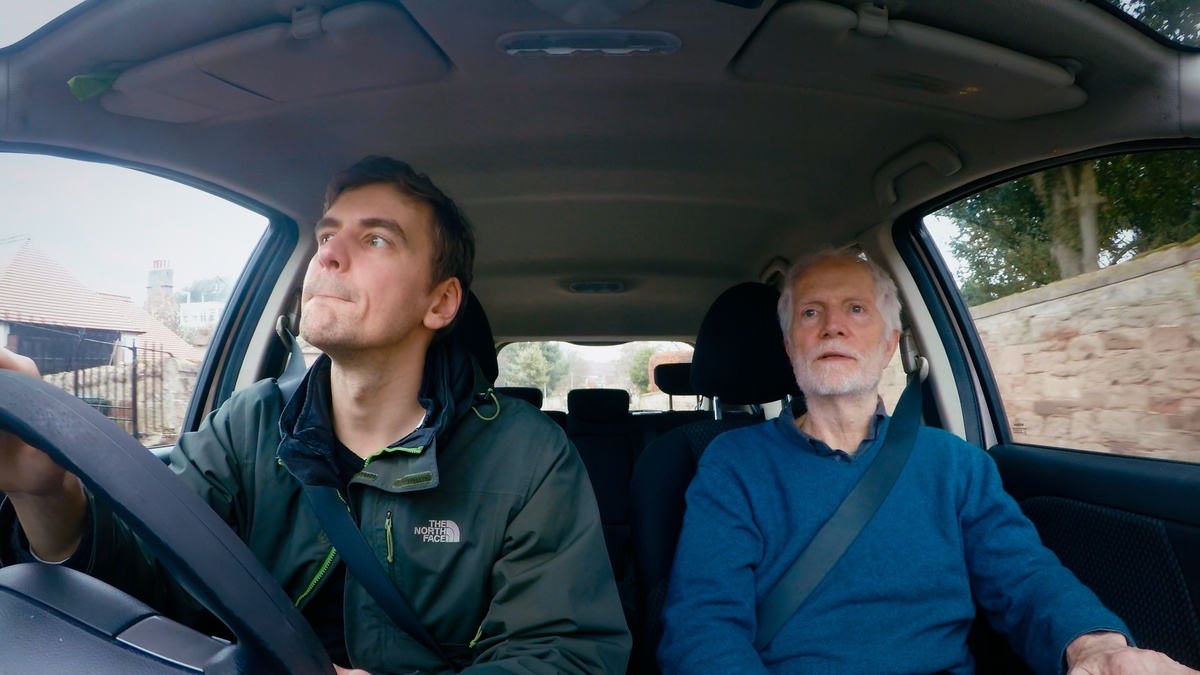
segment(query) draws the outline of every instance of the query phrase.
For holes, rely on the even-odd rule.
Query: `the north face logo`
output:
[[[460,530],[457,524],[451,520],[429,520],[427,526],[420,526],[414,527],[414,534],[421,537],[423,542],[450,543],[459,543],[460,539]]]

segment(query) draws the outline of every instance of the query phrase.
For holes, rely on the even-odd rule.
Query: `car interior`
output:
[[[692,363],[659,365],[651,378],[674,401],[701,398],[701,409],[643,414],[623,389],[573,388],[564,411],[546,410],[579,451],[595,490],[609,555],[635,643],[630,673],[655,673],[654,650],[688,483],[707,444],[719,433],[770,418],[785,405],[804,406],[782,345],[775,309],[784,272],[792,262],[825,248],[855,246],[895,277],[904,308],[906,372],[917,354],[929,363],[922,419],[988,451],[1046,545],[1128,623],[1138,643],[1200,669],[1200,461],[1097,451],[1083,444],[1026,443],[1005,409],[1013,404],[926,217],[986,188],[1068,163],[1128,153],[1187,150],[1200,134],[1200,41],[1189,42],[1114,0],[507,0],[244,0],[204,3],[181,0],[85,0],[0,52],[0,152],[54,156],[126,167],[198,188],[263,215],[270,220],[213,333],[180,429],[193,429],[235,390],[283,372],[289,353],[276,324],[299,325],[300,291],[328,178],[365,155],[393,155],[426,173],[464,209],[475,229],[478,247],[471,292],[453,336],[495,382],[499,349],[524,340],[606,345],[664,339],[694,345]],[[71,450],[100,413],[0,376],[0,427],[37,435],[136,522],[238,638],[231,649],[85,579],[0,568],[0,670],[36,670],[52,658],[111,672],[244,672],[321,670],[302,619],[228,536],[157,538],[162,513],[183,510],[206,533],[220,529],[168,486],[138,499],[138,483],[168,481],[164,466],[136,458],[140,444],[105,435],[117,462],[92,462]],[[970,638],[980,672],[1029,672],[981,615]],[[80,422],[57,437],[29,421],[28,397]],[[497,392],[542,408],[543,389],[500,385]],[[1200,426],[1186,431],[1180,453],[1199,449]],[[37,608],[39,629],[16,629],[30,607]]]

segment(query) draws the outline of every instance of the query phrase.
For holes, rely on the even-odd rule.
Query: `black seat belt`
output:
[[[275,329],[278,336],[289,350],[289,357],[283,373],[277,378],[276,382],[286,405],[299,386],[307,371],[304,356],[296,338],[289,330],[287,316],[281,315],[277,320]]]
[[[321,487],[303,484],[304,493],[335,550],[343,559],[348,569],[362,585],[398,628],[431,651],[457,673],[463,669],[448,658],[421,623],[414,611],[386,573],[359,530],[339,492],[333,487]],[[289,348],[290,356],[284,372],[277,380],[277,385],[286,404],[303,380],[306,370],[303,354],[295,338],[289,331],[284,318],[280,317],[275,330]]]
[[[919,367],[910,377],[893,414],[882,447],[866,471],[830,518],[821,528],[758,608],[755,647],[760,652],[767,647],[783,626],[796,612],[839,560],[871,519],[891,490],[908,458],[914,444],[922,410],[921,371]]]
[[[304,491],[334,548],[341,555],[350,571],[397,626],[408,635],[431,651],[456,672],[461,671],[461,667],[449,660],[421,623],[413,610],[385,572],[351,517],[347,506],[335,488],[304,485]]]

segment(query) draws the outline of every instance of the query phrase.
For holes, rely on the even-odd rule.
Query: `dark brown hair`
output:
[[[326,189],[323,208],[327,212],[339,196],[346,191],[377,184],[390,185],[403,195],[431,208],[434,249],[431,287],[451,277],[459,278],[465,296],[470,287],[475,253],[474,231],[466,217],[453,200],[443,193],[425,174],[418,172],[405,162],[384,156],[369,156],[336,174]]]

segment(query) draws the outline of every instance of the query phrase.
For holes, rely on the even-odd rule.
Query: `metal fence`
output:
[[[130,352],[131,357],[127,362],[117,358],[118,363],[57,373],[44,378],[85,401],[137,438],[175,433],[176,421],[169,419],[168,403],[164,394],[164,358],[170,355],[157,345],[135,346],[122,348]]]

